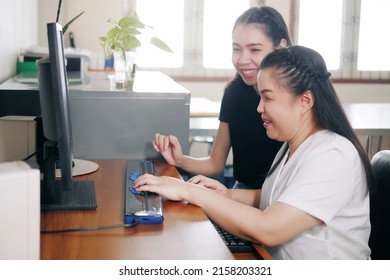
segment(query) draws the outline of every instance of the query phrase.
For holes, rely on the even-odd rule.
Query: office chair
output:
[[[383,150],[376,153],[373,157],[371,161],[372,166],[375,179],[375,189],[370,195],[370,210],[371,232],[369,241],[369,245],[372,251],[371,254],[371,258],[374,259],[390,260],[390,150]]]

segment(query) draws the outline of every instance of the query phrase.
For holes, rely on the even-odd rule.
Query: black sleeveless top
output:
[[[261,188],[270,167],[277,152],[283,143],[269,138],[266,134],[261,115],[256,111],[260,101],[260,97],[253,87],[245,84],[241,77],[237,76],[225,90],[221,105],[221,109],[219,119],[222,122],[227,122],[229,126],[233,158],[233,166],[234,176],[237,181],[244,184],[253,189]]]

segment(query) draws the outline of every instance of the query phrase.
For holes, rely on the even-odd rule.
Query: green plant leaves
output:
[[[132,27],[136,28],[140,28],[142,29],[146,27],[144,23],[141,22],[137,14],[135,12],[133,16],[126,16],[120,19],[118,23],[118,26],[122,28]]]
[[[128,50],[133,50],[141,45],[141,43],[136,36],[142,34],[142,30],[148,28],[153,28],[142,23],[137,15],[134,11],[134,15],[122,17],[118,22],[112,19],[108,20],[114,27],[107,32],[106,36],[99,37],[99,41],[104,50],[105,56],[107,59],[111,56],[114,51],[122,51],[123,53]],[[173,53],[170,47],[166,44],[160,39],[156,37],[152,37],[150,41],[151,44],[165,51]]]
[[[173,53],[172,49],[166,44],[163,41],[156,37],[152,37],[150,41],[151,44],[163,50],[168,52]]]
[[[85,12],[84,10],[83,12],[82,12],[76,16],[74,18],[64,25],[62,29],[64,35],[66,31],[71,23],[73,22]],[[62,0],[59,0],[57,8],[57,12],[56,21],[58,23],[60,15],[62,4]]]
[[[86,11],[84,11],[80,13],[67,23],[65,25],[63,28],[63,33],[65,33],[71,23],[72,23]]]

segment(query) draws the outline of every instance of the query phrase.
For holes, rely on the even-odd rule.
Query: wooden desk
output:
[[[164,201],[164,224],[139,224],[132,228],[119,228],[102,230],[41,235],[41,259],[90,259],[94,260],[103,259],[135,259],[139,260],[146,259],[256,259],[255,255],[247,253],[231,254],[201,208],[187,203]],[[99,170],[91,174],[77,177],[78,180],[94,180],[96,189],[98,206],[97,210],[88,211],[52,212],[44,212],[41,216],[41,230],[51,230],[119,224],[123,224],[124,206],[124,185],[125,160],[98,160]],[[163,164],[157,164],[157,173],[161,175],[180,176],[174,167]]]
[[[218,117],[220,112],[221,102],[217,101],[212,101],[206,98],[202,98],[191,97],[190,108],[190,117]]]
[[[189,128],[189,133],[190,137],[199,136],[215,136],[217,132],[218,128],[220,124],[218,117],[190,117]]]
[[[350,104],[343,104],[344,109],[347,115],[349,120],[357,135],[363,135],[367,136],[365,148],[370,160],[376,151],[380,150],[381,146],[381,140],[382,136],[390,136],[390,103],[352,103]],[[379,136],[379,141],[377,150],[373,150],[372,142],[374,136]]]
[[[372,140],[374,136],[379,136],[379,141],[382,136],[390,136],[390,103],[351,103],[342,105],[350,122],[356,134],[360,136],[367,136],[365,147],[367,153],[370,159],[376,151],[372,148]],[[219,125],[218,115],[215,112],[216,106],[210,108],[209,106],[201,106],[198,104],[193,111],[200,107],[204,110],[203,115],[191,112],[190,119],[190,136],[214,136],[217,132]],[[379,142],[377,151],[380,149],[381,142]]]

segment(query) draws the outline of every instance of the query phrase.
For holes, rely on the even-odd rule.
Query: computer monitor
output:
[[[75,210],[94,209],[97,207],[95,189],[93,181],[77,181],[73,180],[72,172],[73,166],[73,144],[71,119],[69,107],[66,65],[64,50],[62,26],[57,23],[47,23],[47,29],[49,52],[49,56],[41,59],[37,61],[38,67],[39,91],[43,130],[45,139],[43,159],[39,163],[40,169],[42,174],[41,191],[41,210]],[[55,173],[57,163],[61,171],[61,180],[56,180]]]

